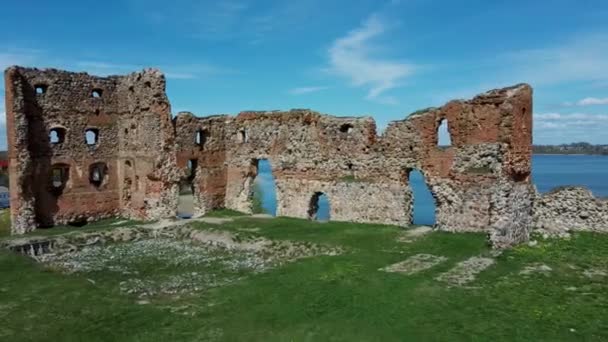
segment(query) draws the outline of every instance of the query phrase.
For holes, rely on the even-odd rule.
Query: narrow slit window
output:
[[[249,138],[247,130],[244,128],[243,128],[239,130],[239,140],[241,143],[245,143],[248,142],[248,138]]]
[[[200,129],[196,131],[195,140],[196,145],[202,147],[205,145],[207,138],[207,132],[204,130]]]

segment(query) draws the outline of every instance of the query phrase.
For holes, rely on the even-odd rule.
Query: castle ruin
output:
[[[315,202],[321,193],[327,195],[331,203],[331,220],[408,226],[412,219],[412,192],[408,184],[410,171],[420,170],[436,201],[436,228],[454,232],[470,231],[487,232],[495,247],[506,247],[527,240],[531,229],[539,224],[550,229],[563,223],[561,206],[563,196],[581,198],[595,208],[585,217],[573,215],[574,226],[586,228],[589,219],[608,229],[608,201],[596,199],[583,191],[566,189],[566,194],[538,195],[530,179],[532,144],[532,88],[525,84],[490,91],[466,101],[452,101],[441,107],[419,111],[402,120],[392,122],[381,136],[377,134],[375,121],[369,117],[335,117],[308,110],[242,112],[235,116],[223,115],[199,117],[185,111],[172,118],[170,104],[165,92],[165,79],[161,71],[150,69],[124,76],[99,77],[57,70],[10,67],[5,72],[7,130],[9,150],[12,233],[17,234],[60,224],[73,224],[118,216],[143,220],[152,220],[176,216],[180,184],[187,178],[192,181],[196,216],[221,207],[251,213],[251,189],[260,159],[269,159],[276,180],[277,216],[308,218],[315,214]],[[438,146],[438,127],[447,120],[452,146]]]

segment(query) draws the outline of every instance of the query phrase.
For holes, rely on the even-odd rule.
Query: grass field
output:
[[[200,231],[228,231],[244,241],[264,238],[278,243],[288,241],[305,246],[322,246],[341,250],[340,255],[315,255],[290,262],[269,258],[266,254],[208,249],[187,241],[147,240],[96,248],[53,264],[42,263],[4,251],[0,252],[0,341],[337,341],[539,341],[608,340],[608,236],[587,233],[574,235],[570,240],[540,240],[536,246],[524,246],[499,254],[491,252],[482,234],[453,234],[434,232],[410,239],[402,239],[408,234],[397,227],[334,222],[319,223],[296,219],[235,217],[233,221],[218,225],[201,222],[191,224]],[[383,268],[422,255],[430,255],[439,261],[431,267],[414,272],[384,272]],[[490,260],[486,268],[461,283],[453,281],[454,269],[465,270],[471,265],[463,260]],[[222,212],[212,216],[231,217],[238,213]]]

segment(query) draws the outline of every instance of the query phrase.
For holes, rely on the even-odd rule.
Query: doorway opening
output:
[[[433,226],[436,222],[435,211],[436,213],[436,201],[429,187],[426,182],[424,175],[418,169],[413,169],[408,171],[407,177],[409,186],[411,190],[411,212],[412,218],[411,223],[415,225],[424,225]]]
[[[194,194],[195,196],[194,180],[196,176],[197,166],[197,159],[190,159],[187,163],[187,170],[186,177],[181,179],[179,186],[179,193],[178,202],[177,217],[184,219],[190,219],[194,214]]]
[[[319,221],[330,221],[330,204],[328,196],[322,192],[315,192],[311,198],[309,204],[308,213],[309,219]]]
[[[272,168],[268,159],[254,159],[252,161],[253,175],[254,179],[251,186],[251,195],[252,212],[255,214],[268,214],[276,217],[277,206],[276,189],[276,184],[275,179],[272,173]]]

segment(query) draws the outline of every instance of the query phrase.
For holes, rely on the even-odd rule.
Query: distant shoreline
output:
[[[534,153],[534,152],[531,154],[536,155],[552,155],[571,156],[601,156],[608,157],[608,155],[604,154],[594,153]]]

